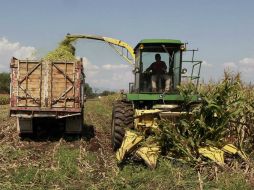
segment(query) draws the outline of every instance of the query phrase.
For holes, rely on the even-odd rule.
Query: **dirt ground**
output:
[[[94,173],[99,176],[106,177],[106,171],[103,172],[103,168],[108,167],[116,167],[116,163],[114,157],[111,147],[110,136],[110,117],[106,118],[102,116],[99,117],[96,115],[101,113],[88,113],[86,114],[84,130],[81,137],[77,136],[64,135],[60,130],[58,135],[47,133],[38,133],[43,136],[37,134],[30,136],[20,138],[16,129],[16,118],[9,117],[9,105],[0,105],[0,184],[0,188],[9,189],[16,187],[22,188],[22,184],[25,187],[34,187],[39,188],[41,187],[62,188],[62,182],[47,183],[47,173],[54,172],[62,178],[68,178],[68,171],[62,171],[61,168],[74,166],[75,174],[77,178],[81,178],[82,173],[86,173],[89,168],[93,169]],[[61,167],[61,161],[66,162],[68,154],[74,154],[75,163],[64,163]],[[72,187],[81,187],[83,182],[74,183],[70,181],[63,183],[71,186]],[[27,176],[29,172],[31,173],[36,172],[31,179],[31,177]],[[19,175],[26,172],[25,176]],[[91,157],[87,161],[87,157]],[[91,180],[95,180],[92,176]]]

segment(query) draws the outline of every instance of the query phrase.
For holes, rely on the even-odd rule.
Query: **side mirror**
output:
[[[181,74],[183,74],[187,73],[187,69],[185,68],[183,68],[181,72]]]

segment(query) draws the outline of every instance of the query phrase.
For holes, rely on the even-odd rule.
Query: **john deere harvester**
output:
[[[180,40],[162,39],[146,39],[141,41],[140,41],[134,49],[135,58],[134,77],[135,75],[134,83],[130,83],[129,88],[129,93],[124,95],[122,100],[115,103],[113,108],[112,117],[112,141],[113,147],[117,152],[117,159],[120,161],[124,160],[126,156],[132,154],[143,159],[147,165],[154,169],[156,165],[157,158],[160,152],[160,147],[158,143],[152,134],[160,133],[158,126],[158,120],[165,118],[168,121],[174,122],[186,111],[181,108],[185,100],[180,94],[177,89],[182,80],[189,82],[193,82],[197,85],[198,83],[201,65],[201,61],[194,61],[193,56],[190,61],[183,60],[183,54],[187,51],[185,46]],[[157,74],[149,71],[152,64],[159,54],[161,58],[166,64],[166,71],[156,78],[156,89],[154,87],[152,78]],[[199,96],[194,94],[191,98],[191,103],[199,102]],[[191,76],[186,76],[186,68],[182,68],[184,64],[190,68],[191,68]],[[168,89],[166,80],[170,80],[170,85]]]
[[[118,161],[121,162],[129,156],[134,156],[138,158],[142,158],[149,167],[154,168],[160,151],[160,144],[153,138],[153,134],[160,133],[158,126],[158,121],[163,118],[175,122],[185,111],[182,106],[185,101],[184,97],[178,92],[178,87],[182,81],[187,82],[191,82],[198,86],[201,64],[203,62],[194,60],[194,54],[196,50],[187,50],[185,44],[178,40],[166,39],[145,39],[140,41],[134,49],[125,42],[115,39],[106,37],[90,35],[67,35],[67,38],[74,39],[84,38],[103,41],[109,44],[120,55],[128,62],[133,64],[134,82],[129,84],[129,93],[123,94],[122,99],[115,102],[113,107],[112,116],[112,124],[111,128],[112,134],[112,144],[113,148],[116,152]],[[200,100],[198,95],[191,95],[191,103],[199,102]],[[163,72],[156,72],[157,67],[155,63],[151,66],[156,61],[160,62],[159,67],[163,68]],[[189,61],[184,59],[183,55],[190,51]],[[188,68],[188,73],[186,68]]]

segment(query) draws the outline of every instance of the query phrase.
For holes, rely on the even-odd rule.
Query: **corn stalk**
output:
[[[198,93],[202,96],[203,102],[194,108],[191,108],[191,95],[196,94],[196,90],[193,84],[179,87],[180,94],[186,99],[183,105],[183,108],[188,114],[183,115],[177,123],[171,123],[168,121],[161,121],[160,126],[162,133],[159,140],[164,151],[176,158],[182,158],[189,161],[197,161],[199,157],[198,148],[206,146],[215,146],[219,148],[228,143],[232,143],[242,150],[247,148],[250,149],[253,139],[253,123],[254,117],[253,105],[254,96],[252,90],[242,83],[239,74],[233,74],[225,72],[223,80],[217,84],[209,84],[198,89]]]

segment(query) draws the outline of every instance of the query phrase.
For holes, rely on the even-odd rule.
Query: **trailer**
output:
[[[17,117],[17,129],[20,135],[34,133],[35,129],[35,124],[39,125],[42,129],[45,125],[49,125],[54,128],[56,123],[61,123],[65,133],[73,134],[77,134],[81,133],[83,124],[84,94],[84,76],[82,60],[73,62],[67,61],[25,60],[19,60],[13,57],[10,64],[11,73],[10,94],[10,115]]]

